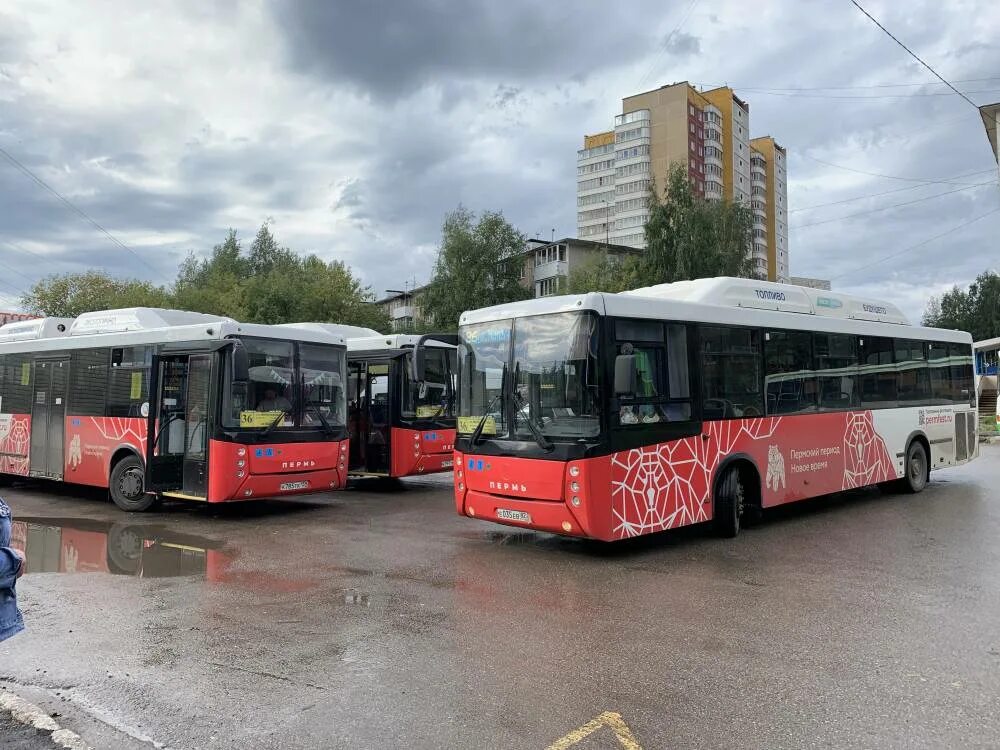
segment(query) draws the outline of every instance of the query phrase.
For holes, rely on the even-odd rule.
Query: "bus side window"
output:
[[[952,403],[952,398],[948,352],[948,344],[941,342],[927,342],[927,357],[929,370],[930,390],[930,402],[936,405],[943,405]]]
[[[765,335],[765,361],[766,405],[768,414],[793,414],[814,411],[818,408],[817,387],[812,352],[812,334],[805,331],[792,331],[770,330]]]
[[[954,344],[949,344],[949,357],[950,361],[952,400],[954,404],[968,404],[974,406],[976,402],[971,347],[966,344]]]
[[[902,404],[912,404],[927,403],[931,397],[931,389],[929,379],[928,365],[923,342],[914,340],[898,339],[895,342],[895,362],[898,381],[898,401]]]
[[[617,320],[616,325],[616,354],[632,355],[635,359],[637,387],[633,394],[619,396],[618,422],[623,426],[666,422],[689,421],[691,417],[690,381],[687,342],[687,327],[679,324],[665,324],[651,321]]]
[[[822,333],[816,332],[813,336],[815,358],[819,390],[819,409],[824,410],[844,410],[854,408],[860,405],[857,382],[858,370],[858,338],[850,334]]]
[[[862,407],[871,409],[896,407],[897,403],[897,373],[895,367],[893,353],[894,349],[893,340],[888,338],[866,336],[861,338],[861,385]]]
[[[706,420],[713,420],[763,416],[764,411],[760,372],[761,366],[760,333],[757,329],[703,326],[701,330],[701,357],[703,400],[702,418]]]

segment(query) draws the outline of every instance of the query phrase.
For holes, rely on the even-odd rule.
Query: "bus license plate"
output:
[[[442,468],[452,468],[453,466],[453,460],[444,460],[441,464]]]
[[[305,489],[309,487],[309,481],[298,481],[296,482],[288,482],[280,484],[279,490],[283,491],[289,491]]]
[[[496,516],[501,519],[508,520],[512,520],[527,523],[531,523],[531,518],[529,513],[521,511],[498,508],[496,511]]]

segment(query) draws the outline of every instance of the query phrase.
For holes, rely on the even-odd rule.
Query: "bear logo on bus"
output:
[[[768,451],[768,464],[766,476],[766,486],[770,489],[777,491],[780,484],[783,489],[786,485],[785,470],[785,461],[777,445],[770,445]]]

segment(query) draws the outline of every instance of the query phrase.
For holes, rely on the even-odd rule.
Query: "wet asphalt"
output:
[[[935,472],[932,484],[918,497],[860,490],[774,511],[734,540],[715,539],[708,527],[695,527],[620,545],[602,545],[522,531],[456,516],[446,477],[412,479],[398,487],[364,484],[353,490],[301,500],[217,507],[172,504],[156,515],[126,516],[89,489],[39,484],[4,489],[28,548],[29,571],[17,586],[29,631],[0,645],[0,682],[60,716],[95,747],[242,748],[616,748],[640,748],[997,747],[1000,737],[1000,445],[992,445],[967,467]],[[606,719],[567,737],[603,713]]]

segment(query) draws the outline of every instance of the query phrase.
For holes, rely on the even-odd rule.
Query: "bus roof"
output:
[[[75,318],[48,318],[10,323],[0,327],[0,353],[60,350],[107,346],[130,346],[154,343],[219,340],[235,336],[287,339],[345,346],[345,337],[332,332],[295,325],[269,325],[240,323],[228,317],[167,309],[137,307],[85,313]]]
[[[914,326],[896,306],[886,302],[835,292],[743,278],[719,277],[651,286],[617,294],[596,292],[579,295],[554,296],[504,304],[463,313],[460,319],[462,325],[501,319],[550,313],[592,310],[602,315],[798,329],[898,337],[913,336],[927,339],[971,343],[971,336],[965,332]]]
[[[385,335],[378,334],[370,336],[347,338],[347,345],[348,351],[374,351],[413,348],[421,339],[422,335],[406,334],[391,334]],[[429,338],[423,342],[425,347],[455,348],[450,344]]]

